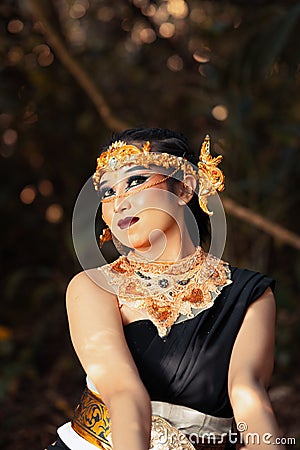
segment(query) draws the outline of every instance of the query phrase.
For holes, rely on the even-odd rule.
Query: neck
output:
[[[168,261],[175,262],[195,253],[195,247],[185,226],[181,232],[177,226],[175,230],[173,229],[163,235],[158,232],[153,234],[150,238],[150,245],[144,249],[135,249],[134,253],[138,256],[145,258],[149,261]]]

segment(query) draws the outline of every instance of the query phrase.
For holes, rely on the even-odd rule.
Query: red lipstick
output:
[[[117,224],[119,228],[123,230],[124,229],[128,228],[139,220],[139,218],[137,217],[126,217],[126,218],[119,220]]]

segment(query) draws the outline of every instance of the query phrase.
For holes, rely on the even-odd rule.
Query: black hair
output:
[[[119,134],[114,134],[111,140],[103,150],[104,152],[114,141],[119,140],[124,141],[128,144],[140,146],[148,141],[151,143],[151,150],[155,152],[168,153],[178,157],[184,157],[193,164],[197,166],[197,159],[195,154],[190,151],[188,140],[183,134],[169,129],[155,128],[134,128],[130,129],[127,129]],[[188,205],[194,216],[198,226],[200,237],[200,243],[202,245],[208,242],[210,237],[210,223],[209,216],[200,208],[197,195],[195,192]],[[173,189],[177,180],[170,179],[169,188]]]

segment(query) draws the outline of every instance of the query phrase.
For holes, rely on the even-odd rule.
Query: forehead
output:
[[[133,175],[143,173],[164,174],[166,173],[166,169],[162,167],[158,166],[152,165],[148,168],[141,166],[137,166],[133,164],[129,164],[117,170],[104,172],[105,173],[101,176],[100,183],[114,184],[121,181],[126,178]]]

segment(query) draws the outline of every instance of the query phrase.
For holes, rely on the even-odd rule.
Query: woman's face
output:
[[[163,181],[166,175],[160,167],[154,169],[128,165],[116,171],[104,173],[100,180],[99,191],[102,201],[102,214],[104,220],[115,236],[122,244],[135,249],[146,250],[154,244],[156,240],[161,240],[163,235],[166,240],[180,232],[180,227],[182,223],[182,219],[180,213],[181,208],[178,207],[177,196],[168,190],[166,181]]]

